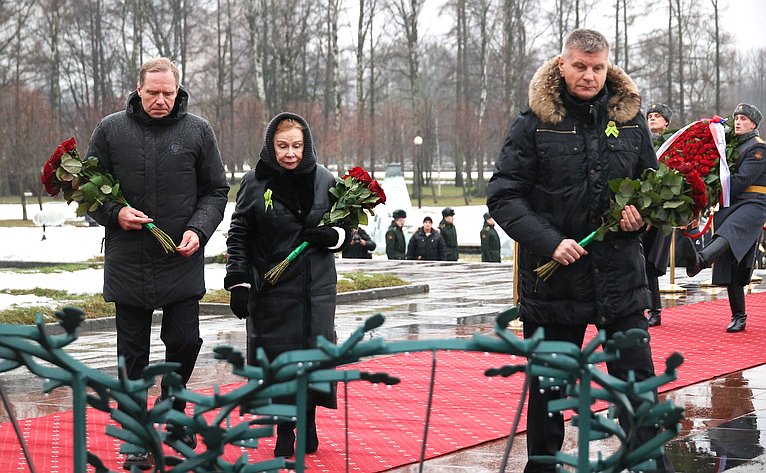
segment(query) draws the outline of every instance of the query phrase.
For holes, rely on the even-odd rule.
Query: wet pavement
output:
[[[369,335],[390,340],[467,337],[478,331],[488,333],[492,331],[495,315],[513,304],[513,268],[510,264],[421,262],[374,260],[341,260],[337,261],[339,273],[358,271],[394,274],[414,284],[429,284],[429,292],[338,305],[336,318],[338,337],[341,342],[369,316],[380,312],[386,316],[386,323]],[[666,446],[678,472],[723,472],[747,473],[766,471],[766,364],[669,392],[665,395],[686,409],[681,435]],[[223,313],[201,316],[201,329],[204,342],[199,361],[189,385],[191,389],[208,388],[213,380],[220,385],[242,381],[230,373],[230,367],[213,359],[212,348],[224,344],[245,350],[245,325],[222,306]],[[0,376],[13,401],[17,416],[21,418],[40,416],[72,408],[68,389],[59,389],[48,395],[41,394],[42,381],[18,370]],[[424,472],[498,472],[506,441],[495,441],[447,455],[426,462]],[[89,365],[111,373],[116,372],[115,337],[113,328],[83,332],[69,352]],[[663,292],[663,307],[670,307],[727,297],[724,289],[708,287],[709,269],[694,278],[686,278],[682,268],[676,272],[675,286],[687,290],[677,293]],[[507,471],[516,472],[522,471],[526,456],[524,434],[515,438]],[[152,361],[162,361],[164,348],[155,333],[152,349]],[[575,429],[568,428],[564,451],[576,449]],[[609,451],[617,446],[605,440],[592,446],[592,451]],[[400,473],[419,472],[418,464],[391,470]],[[763,292],[766,286],[760,279],[750,287],[752,292]],[[210,274],[222,274],[222,266],[208,265]],[[660,279],[661,288],[670,289],[669,274]],[[723,331],[728,320],[721,319],[721,336],[728,336]],[[0,409],[0,421],[7,421],[7,413]],[[760,278],[766,272],[755,271]]]

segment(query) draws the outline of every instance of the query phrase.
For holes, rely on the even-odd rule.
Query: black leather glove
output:
[[[318,226],[320,227],[305,229],[303,236],[305,241],[315,246],[323,248],[328,248],[335,247],[339,242],[339,234],[334,227],[326,226]]]
[[[248,308],[249,292],[249,288],[242,286],[237,286],[230,289],[230,307],[233,313],[240,319],[246,319],[249,315]]]

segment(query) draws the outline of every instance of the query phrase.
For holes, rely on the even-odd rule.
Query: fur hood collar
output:
[[[560,87],[563,81],[558,66],[558,60],[560,56],[556,56],[544,63],[535,73],[530,83],[528,96],[530,109],[538,118],[547,123],[558,124],[566,117],[567,111],[560,93]],[[610,65],[607,72],[606,84],[609,91],[607,110],[608,117],[617,122],[625,122],[635,117],[640,111],[640,94],[636,85],[630,77],[618,66]]]

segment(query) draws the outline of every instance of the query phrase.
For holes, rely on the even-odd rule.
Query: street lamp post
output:
[[[415,158],[415,167],[414,184],[416,187],[416,191],[418,202],[418,208],[421,209],[422,197],[422,192],[421,151],[421,147],[423,143],[423,139],[419,134],[414,137],[413,142],[415,146],[416,151]]]

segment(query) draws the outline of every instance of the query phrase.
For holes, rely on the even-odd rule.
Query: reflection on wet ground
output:
[[[372,338],[381,337],[391,341],[442,338],[463,338],[478,333],[492,333],[495,315],[511,306],[513,301],[512,266],[508,264],[399,262],[376,260],[338,260],[338,272],[363,271],[395,274],[415,284],[430,284],[429,293],[338,305],[336,319],[338,337],[341,342],[371,315],[382,312],[386,317],[386,323],[368,335]],[[669,392],[666,396],[686,409],[681,435],[666,447],[678,472],[722,472],[746,463],[756,469],[735,471],[761,471],[766,441],[762,431],[766,428],[766,366],[760,366]],[[211,349],[224,343],[244,351],[245,345],[244,323],[228,313],[201,317],[203,345],[199,361],[189,385],[193,390],[242,381],[230,372],[229,366],[214,359]],[[40,416],[72,408],[68,389],[58,389],[47,395],[41,393],[42,381],[18,370],[0,375],[20,418]],[[498,471],[506,441],[495,441],[425,462],[425,471],[476,473]],[[116,373],[115,336],[112,330],[84,333],[68,351],[83,362],[113,375]],[[695,278],[677,277],[674,283],[687,289],[680,293],[663,293],[663,307],[672,307],[726,297],[725,289],[708,287],[704,284],[710,275],[707,269]],[[526,456],[525,436],[519,435],[514,442],[508,471],[522,471]],[[160,361],[164,355],[164,348],[155,332],[152,347],[152,361]],[[576,450],[576,430],[569,427],[563,450]],[[597,443],[591,450],[607,452],[617,447],[612,440]],[[392,470],[401,473],[418,471],[417,464]],[[766,285],[760,281],[749,288],[754,292],[766,291]],[[668,274],[661,281],[661,288],[670,287]],[[9,418],[4,410],[0,410],[0,422]],[[721,336],[727,321],[721,319]],[[156,388],[149,395],[157,395]],[[513,328],[519,333],[520,325]]]

